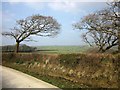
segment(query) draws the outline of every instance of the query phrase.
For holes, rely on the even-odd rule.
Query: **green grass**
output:
[[[47,82],[60,88],[63,90],[70,90],[66,88],[70,88],[74,90],[75,89],[81,88],[85,88],[89,86],[83,85],[81,85],[77,83],[72,82],[61,77],[55,77],[47,75],[41,74],[32,70],[29,69],[23,66],[22,67],[19,65],[15,65],[12,63],[7,63],[2,66],[6,66],[17,70],[27,74],[35,77],[46,82]]]
[[[118,82],[117,83],[118,66],[118,58],[119,54],[114,55],[110,54],[62,54],[58,55],[50,54],[34,54],[28,53],[26,54],[22,53],[18,54],[10,53],[2,53],[2,64],[5,66],[13,68],[28,74],[45,81],[50,83],[61,88],[77,88],[96,87],[113,87],[111,88],[115,87],[116,89]],[[50,62],[46,63],[46,60],[47,62],[49,57],[49,61]],[[79,73],[80,71],[81,75],[78,75],[78,71]],[[38,61],[40,66],[37,65]],[[54,70],[55,67],[58,70]],[[109,78],[113,77],[112,80]],[[42,67],[45,65],[46,65],[46,67]],[[70,74],[71,70],[73,72]],[[63,71],[63,70],[65,70],[64,74]],[[52,67],[49,66],[53,65],[52,66]],[[81,77],[79,78],[78,76],[79,76]],[[85,73],[82,72],[87,72]],[[115,71],[117,72],[114,72]]]
[[[39,50],[36,52],[41,53],[52,53],[61,54],[65,54],[78,53],[83,53],[87,51],[90,47],[88,46],[37,46],[37,50]]]

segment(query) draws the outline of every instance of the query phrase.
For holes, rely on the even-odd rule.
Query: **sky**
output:
[[[16,24],[16,20],[24,19],[29,16],[33,15],[38,14],[45,16],[51,16],[55,18],[61,25],[60,33],[57,36],[53,37],[48,37],[32,36],[32,39],[37,41],[38,42],[31,41],[33,42],[26,42],[24,41],[20,43],[22,44],[26,44],[32,46],[43,46],[60,45],[85,45],[84,41],[82,40],[81,36],[85,31],[74,30],[72,24],[73,24],[79,21],[85,16],[96,11],[98,11],[106,7],[108,7],[107,6],[106,2],[97,2],[93,1],[89,2],[88,1],[84,2],[75,2],[66,0],[62,1],[58,0],[46,1],[48,2],[42,1],[38,2],[38,0],[34,0],[34,3],[33,0],[29,0],[29,2],[23,2],[25,1],[20,2],[20,0],[5,0],[0,6],[2,6],[2,8],[0,11],[1,14],[2,12],[2,21],[0,24],[1,29],[2,27],[2,32],[6,31],[10,31],[10,28],[13,28]],[[9,37],[2,37],[2,45],[11,45],[15,44],[15,40],[13,38]],[[0,37],[1,39],[1,35]]]

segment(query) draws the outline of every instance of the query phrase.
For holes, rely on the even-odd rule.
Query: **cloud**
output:
[[[53,10],[67,12],[76,12],[81,11],[79,12],[86,13],[82,10],[79,10],[79,6],[78,2],[74,2],[70,0],[71,1],[66,0],[62,1],[64,0],[54,0],[50,1],[49,0],[46,1],[48,1],[50,2],[45,3],[45,2],[46,0],[45,0],[45,1],[41,0],[26,0],[23,4],[32,9],[36,10],[40,10],[47,6],[49,6],[47,7]],[[11,5],[15,4],[19,4],[20,1],[21,3],[21,0],[7,0]]]
[[[111,2],[115,0],[2,0],[2,2],[60,2],[67,1],[67,2],[69,1],[72,2],[70,1],[75,2]]]
[[[23,2],[26,6],[36,10],[40,10],[47,6],[53,10],[67,12],[75,12],[73,13],[78,12],[76,13],[80,12],[84,14],[86,13],[83,9],[79,8],[82,7],[78,4],[81,4],[78,2],[88,2],[86,3],[90,2],[88,3],[93,2],[109,2],[114,0],[96,0],[98,1],[94,0],[5,0],[1,2],[9,2],[11,4],[18,4],[19,2]],[[44,3],[47,2],[47,4]]]
[[[76,2],[72,2],[68,1],[57,2],[59,0],[56,0],[56,2],[53,2],[49,3],[48,5],[51,9],[56,10],[64,11],[69,12],[73,11],[71,12],[76,11],[78,10],[78,4]]]
[[[42,2],[44,1],[42,0],[6,0],[2,2],[7,2],[11,5],[15,5],[20,4],[21,1],[22,3],[22,4],[32,9],[36,10],[40,10],[44,8],[44,6]]]
[[[47,0],[23,0],[25,1],[21,0],[5,0],[7,1],[11,4],[20,4],[18,3],[23,1],[24,3],[23,4],[28,7],[34,10],[41,10],[47,6],[48,8],[56,11],[60,11],[74,14],[79,13],[83,13],[81,14],[85,15],[88,13],[83,9],[81,7],[87,6],[86,7],[98,5],[99,7],[99,3],[95,4],[94,3],[96,2],[92,3],[89,3],[94,1],[95,0],[73,0],[75,1],[71,0],[51,0],[53,1]],[[87,2],[88,5],[85,4],[87,3],[81,3],[84,2],[82,1]],[[109,1],[111,0],[106,0]],[[45,3],[46,2],[48,3]],[[101,8],[101,5],[100,6]]]
[[[23,4],[30,8],[37,10],[40,10],[44,8],[44,4],[43,3],[31,2],[26,2]]]
[[[2,26],[2,11],[0,9],[0,32],[1,34]]]
[[[42,0],[2,0],[2,2],[40,2],[44,0]]]
[[[65,12],[74,14],[81,13],[85,15],[87,12],[85,10],[81,9],[81,5],[83,5],[79,2],[74,2],[70,0],[69,1],[67,0],[62,1],[64,0],[60,1],[61,0],[52,0],[55,2],[52,2],[48,3],[48,7],[49,7],[53,10]]]

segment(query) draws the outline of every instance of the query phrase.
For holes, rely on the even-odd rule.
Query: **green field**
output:
[[[28,54],[28,52],[37,53],[41,53],[50,54],[48,53],[53,54],[69,54],[78,53],[76,54],[83,53],[94,53],[98,52],[98,48],[95,46],[91,47],[87,45],[73,46],[30,46],[24,45],[20,47],[19,48],[20,52],[25,52],[23,53],[27,52]],[[6,46],[0,46],[0,51],[7,52],[14,52],[15,46],[16,45],[8,45]],[[110,53],[114,52],[118,50],[118,47],[113,47],[113,48],[107,51],[106,53]]]
[[[73,53],[79,53],[88,52],[86,51],[90,49],[90,47],[88,46],[37,46],[37,52],[42,53],[50,53],[63,54],[67,54],[70,53],[68,54]]]

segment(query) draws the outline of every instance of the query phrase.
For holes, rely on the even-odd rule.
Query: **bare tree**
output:
[[[99,51],[104,52],[109,49],[113,47],[114,46],[120,45],[119,42],[120,32],[119,34],[120,30],[120,15],[118,10],[120,9],[120,2],[111,2],[113,3],[109,4],[110,7],[106,9],[104,9],[95,13],[91,14],[90,14],[86,16],[79,22],[75,24],[74,25],[75,29],[85,30],[89,30],[83,35],[83,39],[92,46],[93,44],[93,43],[97,46],[99,47]]]
[[[29,17],[28,17],[24,19],[20,20],[17,21],[17,25],[12,29],[11,28],[11,32],[3,32],[2,35],[7,36],[13,37],[16,41],[16,50],[14,51],[18,52],[19,50],[19,44],[23,41],[31,41],[33,40],[29,37],[32,35],[45,36],[53,36],[58,34],[60,30],[60,24],[53,18],[49,16],[34,15]]]

